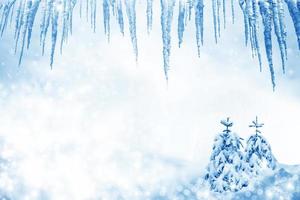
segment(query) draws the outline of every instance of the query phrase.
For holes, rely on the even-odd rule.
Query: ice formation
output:
[[[136,0],[1,0],[0,5],[0,30],[1,36],[10,22],[15,21],[15,51],[20,51],[19,58],[19,64],[21,64],[25,48],[29,48],[33,29],[35,23],[40,23],[40,38],[43,54],[44,52],[47,34],[51,34],[50,61],[50,65],[53,66],[55,51],[57,47],[58,35],[60,38],[60,50],[72,31],[72,18],[74,7],[79,4],[80,17],[84,9],[93,30],[96,31],[96,21],[98,13],[102,10],[103,15],[104,31],[109,40],[110,32],[110,22],[112,16],[116,17],[120,28],[120,32],[124,35],[124,13],[128,18],[128,26],[135,57],[138,58],[138,50],[136,20]],[[259,39],[260,30],[259,25],[262,21],[263,27],[262,26],[266,56],[270,71],[273,88],[276,86],[273,59],[272,55],[273,51],[272,36],[275,35],[281,58],[283,72],[285,72],[285,65],[287,57],[287,34],[285,22],[285,17],[288,11],[294,25],[298,45],[300,50],[300,0],[241,0],[237,1],[231,0],[230,8],[233,23],[235,16],[234,4],[238,2],[244,16],[244,25],[245,43],[251,47],[253,56],[257,56],[261,70],[262,66],[261,45]],[[215,41],[218,42],[221,32],[222,25],[225,29],[227,21],[226,16],[227,11],[226,0],[160,0],[161,12],[161,25],[162,35],[164,68],[166,79],[168,79],[168,71],[170,66],[171,44],[171,35],[174,7],[178,5],[178,42],[179,46],[182,44],[185,27],[188,21],[194,16],[198,54],[200,56],[200,46],[203,45],[203,38],[204,28],[203,24],[204,16],[204,8],[212,7],[214,32]],[[153,0],[145,1],[146,7],[147,31],[151,32],[153,17]],[[102,9],[97,8],[102,5]]]

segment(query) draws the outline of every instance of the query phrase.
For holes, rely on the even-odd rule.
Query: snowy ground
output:
[[[275,156],[281,163],[299,164],[299,117],[300,109],[298,89],[299,82],[297,64],[300,58],[293,48],[290,49],[289,72],[279,81],[276,93],[272,93],[272,87],[269,83],[269,72],[258,73],[256,60],[251,59],[249,49],[243,46],[243,35],[238,20],[234,29],[224,31],[221,43],[216,47],[212,36],[207,35],[205,47],[199,60],[195,48],[193,29],[188,27],[185,45],[180,49],[176,48],[177,40],[173,39],[174,47],[172,53],[170,79],[167,87],[162,68],[160,29],[159,21],[155,20],[151,36],[147,35],[144,21],[138,21],[139,26],[143,31],[139,31],[140,56],[136,65],[127,31],[124,37],[113,31],[109,45],[102,33],[102,29],[95,34],[91,33],[89,25],[77,18],[73,35],[64,49],[62,56],[57,54],[53,70],[50,70],[48,55],[41,57],[38,41],[34,42],[32,47],[26,54],[23,65],[19,68],[17,64],[17,57],[13,55],[13,40],[11,35],[5,34],[0,44],[1,65],[0,74],[0,129],[1,143],[0,154],[3,159],[3,168],[0,174],[0,186],[2,193],[11,199],[45,200],[122,199],[203,199],[224,198],[208,191],[201,178],[208,161],[214,137],[221,129],[219,120],[230,115],[236,123],[233,129],[246,139],[252,133],[248,126],[250,121],[257,115],[266,123],[263,133],[271,145]],[[253,190],[236,194],[235,198],[274,199],[299,199],[299,167],[283,166],[283,169],[263,178]],[[153,17],[159,18],[158,11]],[[232,39],[232,32],[237,37]],[[213,29],[206,29],[208,33]]]

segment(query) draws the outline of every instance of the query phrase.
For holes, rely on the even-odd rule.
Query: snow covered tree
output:
[[[242,145],[241,140],[243,140],[229,129],[233,126],[233,124],[228,117],[227,120],[222,120],[221,124],[227,128],[221,132],[223,133],[218,134],[214,142],[213,149],[209,164],[207,168],[207,172],[205,178],[209,183],[212,190],[216,192],[237,191],[248,185],[248,182],[246,176],[244,176],[243,167],[243,152],[241,149]]]
[[[262,135],[260,130],[259,129],[263,127],[264,124],[258,122],[258,118],[256,116],[256,120],[251,122],[253,123],[248,127],[255,128],[255,134],[250,136],[250,137],[247,142],[244,158],[245,160],[246,172],[258,175],[261,171],[267,168],[274,169],[276,168],[276,164],[277,162],[275,158],[272,153],[271,148],[267,141],[266,140]]]

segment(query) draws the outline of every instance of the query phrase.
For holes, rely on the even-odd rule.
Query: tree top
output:
[[[232,127],[233,126],[233,122],[231,121],[229,117],[228,116],[226,120],[221,120],[221,122],[220,123],[226,127],[226,131],[225,129],[224,132],[230,132],[229,127]]]
[[[255,128],[256,133],[260,133],[262,132],[258,129],[261,128],[264,126],[264,123],[260,123],[258,122],[258,118],[257,115],[255,121],[252,121],[252,124],[249,125],[250,128]]]

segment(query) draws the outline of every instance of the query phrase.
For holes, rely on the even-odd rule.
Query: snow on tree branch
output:
[[[57,47],[58,39],[60,35],[60,51],[69,36],[72,32],[73,10],[76,5],[80,6],[79,11],[81,16],[84,9],[87,17],[91,24],[92,29],[95,31],[97,23],[96,20],[100,10],[102,10],[104,27],[104,31],[109,40],[110,30],[110,20],[112,16],[116,17],[120,28],[120,32],[124,35],[124,11],[128,19],[128,25],[132,44],[135,57],[138,58],[138,49],[136,21],[136,0],[0,0],[0,33],[2,36],[9,23],[15,22],[15,52],[19,51],[19,64],[21,64],[24,52],[24,50],[30,48],[31,36],[35,22],[40,24],[40,41],[43,54],[45,49],[46,35],[51,34],[50,59],[50,65],[53,67],[55,51]],[[244,17],[244,25],[245,45],[250,44],[253,56],[257,56],[260,68],[262,68],[261,53],[261,45],[258,38],[260,33],[259,22],[262,21],[263,25],[264,46],[271,76],[272,85],[274,89],[276,84],[274,72],[274,67],[272,55],[273,48],[272,39],[272,35],[276,36],[278,47],[280,51],[282,69],[285,73],[285,64],[287,57],[287,34],[285,22],[285,16],[288,11],[294,25],[297,42],[300,50],[300,0],[241,0],[237,1],[231,0],[231,14],[233,23],[235,16],[234,3],[239,3],[242,12]],[[227,23],[226,16],[226,0],[178,0],[178,27],[177,27],[179,46],[183,43],[183,34],[185,30],[186,22],[191,20],[194,13],[194,19],[196,31],[195,35],[196,39],[198,55],[200,56],[200,49],[203,44],[204,36],[204,8],[208,8],[209,1],[211,1],[212,7],[214,31],[215,42],[218,42],[221,32],[221,23],[225,29]],[[177,0],[160,0],[161,12],[161,23],[163,50],[164,70],[166,79],[168,79],[168,71],[170,67],[171,43],[171,33],[174,7],[177,2]],[[150,32],[152,27],[153,0],[145,1],[147,8],[145,12],[147,16],[147,31]],[[97,8],[102,5],[102,9]]]

